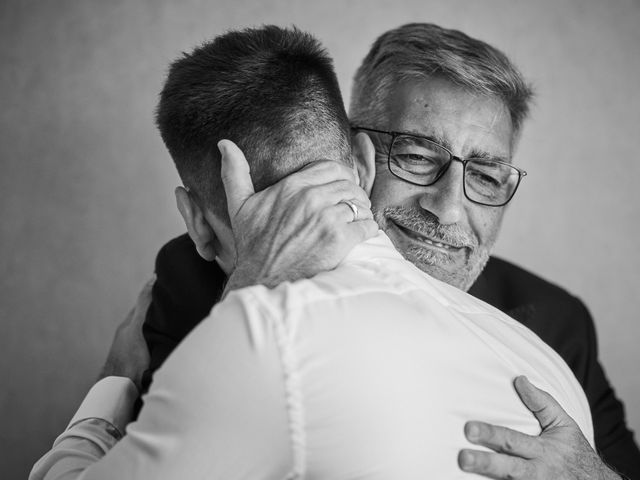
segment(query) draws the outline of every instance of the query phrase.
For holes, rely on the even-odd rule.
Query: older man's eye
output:
[[[488,174],[478,171],[469,171],[467,174],[470,180],[474,182],[497,187],[501,186],[503,183],[500,179]]]
[[[393,155],[392,160],[399,168],[417,175],[430,175],[439,170],[440,166],[440,162],[438,158],[415,153],[397,153]]]
[[[395,158],[404,163],[420,164],[425,163],[435,163],[435,159],[431,157],[425,156],[420,154],[410,153],[399,153],[394,156]]]
[[[436,163],[440,162],[441,155],[429,149],[416,145],[395,145],[391,156],[403,160],[415,162],[423,162]]]

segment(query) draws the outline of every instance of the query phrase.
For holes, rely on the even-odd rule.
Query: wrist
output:
[[[606,463],[603,459],[598,456],[598,457],[603,468],[601,478],[605,480],[630,480],[626,476],[619,473],[612,467]]]
[[[112,362],[108,360],[102,368],[98,376],[97,381],[101,380],[108,377],[120,377],[129,379],[135,386],[139,393],[143,392],[141,388],[142,384],[142,372],[132,370],[125,365]]]
[[[609,467],[607,474],[605,478],[608,480],[630,480],[629,478],[617,472],[610,468]]]
[[[294,281],[306,277],[298,269],[292,268],[288,270],[284,269],[276,269],[263,266],[256,267],[256,263],[247,262],[236,265],[236,267],[228,278],[222,297],[223,299],[230,291],[257,285],[262,285],[268,288],[274,288],[280,284],[287,281]]]
[[[222,298],[224,299],[229,292],[258,284],[255,273],[249,268],[241,266],[237,266],[228,278],[223,293]]]

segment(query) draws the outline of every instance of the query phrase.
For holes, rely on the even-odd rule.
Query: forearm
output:
[[[124,436],[125,428],[131,418],[133,407],[138,395],[138,391],[131,380],[123,377],[107,377],[93,386],[67,428],[55,441],[51,449],[33,467],[29,480],[55,480],[62,479],[69,480],[79,478],[83,471],[102,458]]]
[[[77,458],[74,465],[63,472],[65,476],[37,477],[33,478],[93,480],[150,478],[156,480],[183,478],[202,478],[231,480],[235,478],[285,478],[291,467],[289,426],[282,382],[283,377],[278,350],[269,326],[259,322],[248,322],[243,306],[232,297],[224,302],[187,337],[157,373],[138,420],[127,428],[127,434],[110,449],[95,448],[82,462]]]

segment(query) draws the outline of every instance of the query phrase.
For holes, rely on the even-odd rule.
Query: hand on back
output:
[[[491,449],[492,452],[465,449],[461,451],[458,460],[460,466],[464,471],[481,475],[492,479],[533,480],[541,479],[568,480],[620,480],[620,476],[608,467],[591,447],[576,423],[550,394],[534,386],[524,377],[517,377],[514,382],[516,390],[524,404],[533,414],[539,422],[542,430],[540,436],[531,436],[511,429],[482,422],[468,422],[465,426],[465,435],[470,442]]]
[[[136,304],[130,311],[125,319],[118,326],[106,360],[99,377],[100,379],[109,376],[118,376],[130,378],[141,392],[142,375],[149,365],[149,351],[142,332],[142,328],[151,300],[151,293],[155,280],[155,274],[145,285],[139,294]]]

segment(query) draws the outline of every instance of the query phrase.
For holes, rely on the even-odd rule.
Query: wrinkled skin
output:
[[[257,193],[253,189],[247,163],[241,151],[231,141],[222,141],[221,145],[222,163],[222,176],[227,194],[228,211],[233,233],[236,257],[236,264],[227,284],[226,291],[254,284],[260,284],[272,287],[284,281],[291,281],[312,276],[319,272],[333,269],[355,245],[376,235],[378,227],[372,218],[369,200],[365,192],[355,181],[354,172],[344,164],[333,161],[316,161],[269,188]],[[358,218],[354,220],[354,212],[343,200],[349,201],[357,205]]]
[[[505,208],[478,205],[468,200],[463,194],[463,166],[455,161],[439,181],[428,187],[413,185],[394,176],[387,167],[387,155],[390,136],[372,135],[376,149],[376,176],[371,196],[372,208],[376,220],[403,256],[430,275],[465,291],[469,289],[484,267],[497,237]],[[488,156],[507,161],[511,160],[513,131],[509,114],[501,100],[489,97],[480,97],[438,78],[428,81],[409,82],[398,86],[389,102],[389,118],[385,125],[368,126],[385,130],[412,133],[429,137],[461,158]]]
[[[536,388],[524,377],[517,377],[514,383],[517,392],[524,404],[534,415],[540,424],[542,431],[539,436],[529,436],[513,430],[480,422],[468,422],[465,426],[465,435],[471,443],[489,448],[494,452],[466,449],[461,451],[458,458],[459,465],[464,471],[495,479],[530,480],[538,479],[571,480],[595,479],[600,480],[620,479],[621,477],[605,465],[591,447],[575,422],[548,393]]]

